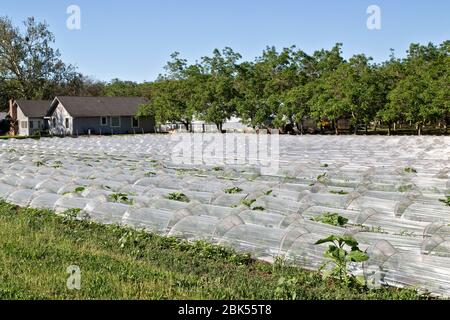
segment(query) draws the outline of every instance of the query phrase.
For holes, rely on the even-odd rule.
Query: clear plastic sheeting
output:
[[[325,261],[323,254],[328,245],[315,245],[315,241],[333,235],[353,235],[362,250],[366,250],[371,258],[363,264],[351,264],[351,272],[363,274],[370,285],[418,286],[433,293],[450,296],[450,208],[447,197],[450,193],[450,138],[446,137],[316,136],[279,136],[278,169],[269,174],[263,171],[260,163],[248,162],[252,159],[237,155],[233,161],[225,162],[218,156],[204,155],[203,160],[210,160],[208,164],[180,164],[172,158],[179,140],[165,134],[109,137],[84,137],[76,139],[4,140],[0,141],[0,198],[17,205],[54,210],[58,215],[70,210],[79,217],[101,223],[123,225],[167,236],[176,236],[190,241],[204,240],[229,246],[270,262],[280,256],[289,262],[310,269],[319,269]],[[322,218],[327,215],[338,215],[346,219],[340,225],[330,225]]]

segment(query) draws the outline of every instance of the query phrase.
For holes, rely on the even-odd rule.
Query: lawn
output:
[[[362,287],[347,287],[336,280],[324,281],[318,273],[287,266],[280,262],[273,265],[251,259],[247,255],[237,254],[233,251],[201,242],[190,244],[171,238],[166,238],[117,226],[107,226],[56,215],[50,211],[19,208],[0,201],[0,299],[416,299],[423,298],[413,290],[389,288],[372,290]],[[69,276],[66,269],[72,265],[80,266],[81,274],[81,290],[68,290],[66,283]]]

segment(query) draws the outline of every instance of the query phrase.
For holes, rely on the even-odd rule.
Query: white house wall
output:
[[[49,125],[50,131],[52,134],[59,135],[71,135],[73,132],[73,119],[61,103],[58,103],[58,105],[52,115]],[[69,119],[69,127],[66,127],[65,124],[66,119]]]
[[[29,119],[22,111],[19,106],[18,108],[17,106],[17,112],[18,130],[18,135],[21,136],[29,136],[29,122],[28,124]],[[26,128],[22,128],[22,122],[26,122],[27,123],[27,127]]]

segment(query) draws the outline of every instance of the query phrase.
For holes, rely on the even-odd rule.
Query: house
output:
[[[41,100],[10,100],[9,116],[11,117],[11,125],[10,133],[11,135],[28,136],[36,134],[43,130],[47,129],[47,123],[44,118],[46,115],[50,105],[51,101]]]
[[[141,104],[147,103],[146,98],[134,97],[81,97],[57,96],[51,103],[46,118],[49,122],[49,130],[51,134],[60,135],[108,134],[155,133],[155,122],[153,118],[135,118]]]
[[[224,122],[222,126],[222,130],[230,133],[235,132],[245,132],[253,129],[252,128],[244,124],[240,118],[232,117]],[[211,133],[215,133],[219,132],[216,124],[210,123],[200,120],[194,119],[191,124],[191,131],[195,133],[202,133],[206,132]],[[185,128],[181,127],[180,131],[185,131]]]

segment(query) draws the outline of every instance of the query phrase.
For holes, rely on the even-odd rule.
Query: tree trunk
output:
[[[300,134],[303,135],[303,123],[301,120],[300,125]]]
[[[365,134],[368,135],[368,125],[366,122],[365,127]]]
[[[422,132],[422,125],[420,124],[418,124],[417,129],[418,136],[421,136]]]
[[[391,134],[391,125],[389,122],[388,127],[388,136],[392,135]]]
[[[394,122],[393,132],[394,131],[395,133],[396,129],[396,124],[398,123]]]

